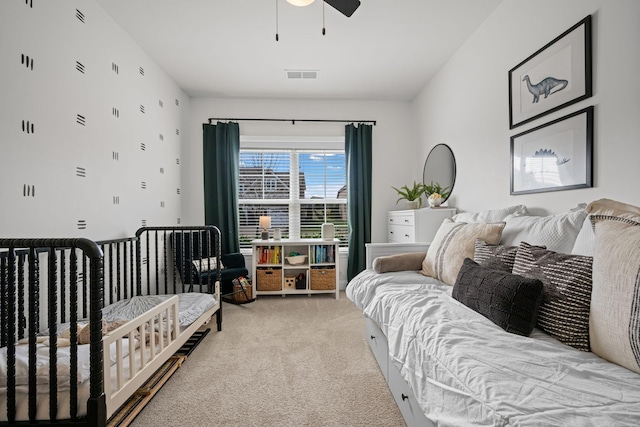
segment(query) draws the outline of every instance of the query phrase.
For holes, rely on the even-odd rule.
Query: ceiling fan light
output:
[[[314,2],[314,0],[287,0],[287,2],[293,5],[302,7],[303,6],[307,6]]]

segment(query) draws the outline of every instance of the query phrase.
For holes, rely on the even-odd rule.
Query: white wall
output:
[[[92,0],[58,0],[54,1],[0,1],[0,100],[0,237],[67,237],[80,236],[98,240],[132,236],[141,225],[173,225],[180,221],[182,199],[180,193],[182,124],[189,107],[189,99],[130,37]],[[34,132],[23,131],[23,121],[33,125]],[[78,123],[78,115],[85,117],[84,124]]]
[[[458,174],[450,204],[466,211],[496,208],[516,204],[526,204],[539,214],[564,212],[579,203],[606,197],[640,205],[640,191],[636,188],[640,178],[640,119],[640,80],[637,73],[640,68],[640,53],[638,46],[640,31],[637,21],[640,16],[640,2],[633,0],[539,0],[535,2],[520,0],[505,0],[425,87],[414,101],[414,111],[419,143],[414,167],[422,165],[429,150],[437,143],[448,143],[453,150],[457,160]],[[593,20],[593,97],[509,131],[508,92],[508,71],[589,14]],[[595,105],[594,168],[594,188],[510,196],[510,137],[526,130],[591,105]]]

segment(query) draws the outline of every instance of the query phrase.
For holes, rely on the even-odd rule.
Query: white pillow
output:
[[[495,223],[503,221],[508,215],[526,215],[528,212],[525,205],[516,205],[500,209],[483,211],[477,212],[464,212],[456,214],[451,218],[454,222],[477,223]]]
[[[215,270],[217,267],[217,261],[216,257],[211,257],[207,258],[197,259],[192,260],[193,264],[198,272],[207,272]],[[224,268],[221,261],[220,268]]]
[[[589,215],[586,215],[581,228],[576,238],[576,240],[572,249],[571,254],[576,255],[593,256],[595,240],[595,236],[592,224]]]
[[[505,219],[506,224],[502,234],[502,238],[500,244],[504,245],[517,246],[520,242],[524,241],[532,245],[546,247],[548,250],[567,254],[571,253],[578,234],[583,225],[586,215],[584,208],[566,213],[542,217],[538,216],[523,216],[509,215]]]

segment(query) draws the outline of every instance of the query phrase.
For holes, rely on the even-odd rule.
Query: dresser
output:
[[[390,243],[404,243],[431,242],[444,219],[452,217],[456,212],[456,208],[442,207],[436,208],[427,208],[412,210],[388,211],[388,226],[387,241]]]

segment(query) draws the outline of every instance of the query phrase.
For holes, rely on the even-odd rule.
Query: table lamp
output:
[[[261,236],[262,240],[268,240],[269,238],[269,233],[267,229],[271,227],[271,217],[269,216],[260,216],[259,222],[259,226],[262,230]]]

